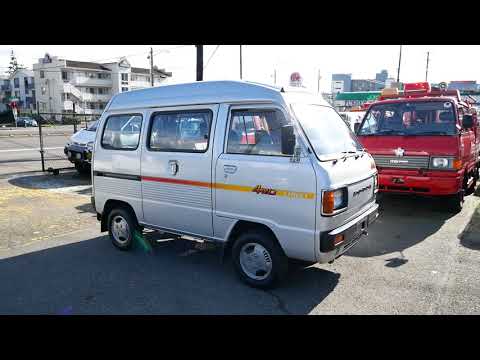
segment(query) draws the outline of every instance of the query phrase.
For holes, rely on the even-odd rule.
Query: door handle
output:
[[[179,168],[178,161],[174,160],[171,160],[167,163],[169,164],[170,174],[172,175],[176,175],[176,172],[177,174]]]
[[[237,166],[233,165],[224,165],[224,172],[228,174],[234,174],[237,170]]]

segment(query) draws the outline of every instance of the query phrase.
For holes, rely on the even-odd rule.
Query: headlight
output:
[[[432,157],[430,163],[430,167],[434,169],[456,170],[461,169],[462,165],[462,161],[451,157]]]
[[[94,142],[92,141],[93,142],[88,142],[87,145],[87,150],[91,152],[93,152]]]
[[[323,192],[322,201],[322,214],[327,215],[332,215],[340,210],[347,208],[347,203],[348,195],[347,188],[342,188],[337,190],[325,191]]]

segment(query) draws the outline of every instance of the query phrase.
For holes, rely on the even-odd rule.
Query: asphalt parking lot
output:
[[[0,179],[0,225],[3,230],[0,239],[0,314],[339,314],[480,314],[480,196],[468,196],[463,213],[453,216],[444,212],[440,202],[391,196],[384,197],[381,202],[381,216],[367,237],[348,253],[333,264],[317,265],[293,270],[287,282],[280,288],[269,291],[252,289],[238,281],[229,262],[220,263],[216,249],[205,249],[190,241],[162,239],[155,232],[146,235],[153,245],[151,253],[139,246],[131,252],[117,251],[101,232],[90,204],[90,180],[73,172],[65,172],[58,176],[39,173]]]

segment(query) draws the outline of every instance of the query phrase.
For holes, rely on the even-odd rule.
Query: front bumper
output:
[[[71,145],[69,146],[65,146],[64,151],[65,155],[67,156],[69,161],[73,163],[80,162],[86,162],[90,163],[91,161],[92,156],[92,152],[85,147],[77,145]]]
[[[320,246],[321,258],[319,262],[327,262],[335,259],[342,255],[361,240],[362,235],[367,235],[367,230],[372,223],[375,222],[378,217],[378,208],[379,206],[376,202],[372,207],[362,214],[349,222],[339,227],[328,232],[322,233],[320,237]],[[343,241],[335,246],[334,242],[335,236],[343,235]]]
[[[435,196],[446,195],[450,195],[458,193],[462,187],[462,177],[459,172],[445,173],[436,172],[433,175],[432,172],[421,175],[417,174],[410,174],[406,172],[390,173],[379,173],[379,192],[404,193],[419,194]]]

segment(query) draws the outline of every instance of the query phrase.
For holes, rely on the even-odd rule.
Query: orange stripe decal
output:
[[[248,192],[255,192],[253,193],[269,196],[276,196],[300,199],[315,199],[315,193],[304,192],[300,192],[285,190],[281,190],[265,188],[259,185],[255,186],[256,187],[231,184],[219,183],[212,183],[188,180],[167,178],[142,176],[142,181],[146,181],[166,183],[202,187],[212,188],[229,191]]]

